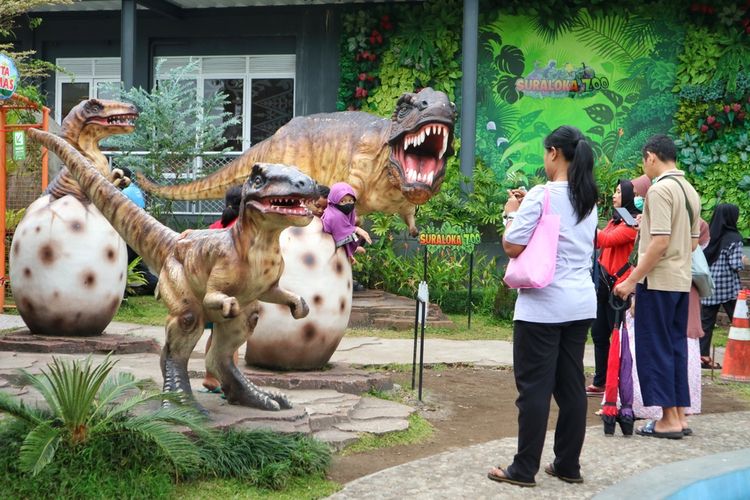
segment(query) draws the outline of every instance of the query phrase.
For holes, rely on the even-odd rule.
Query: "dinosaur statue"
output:
[[[113,184],[118,187],[126,187],[130,180],[123,177],[122,172],[118,168],[111,172],[107,158],[103,155],[99,147],[99,141],[111,135],[132,133],[135,128],[135,121],[139,115],[137,108],[132,104],[100,99],[90,99],[82,101],[70,111],[61,124],[61,136],[93,163],[99,172],[110,179]],[[64,167],[49,185],[44,194],[50,194],[53,200],[61,198],[66,195],[72,195],[81,201],[87,201],[76,181]]]
[[[28,135],[60,156],[87,196],[150,267],[160,271],[157,298],[163,299],[169,311],[166,323],[166,341],[160,358],[165,391],[184,393],[185,397],[192,396],[187,366],[190,355],[203,332],[206,320],[214,323],[214,342],[207,355],[206,365],[222,381],[222,389],[229,403],[275,410],[292,407],[284,395],[261,390],[245,379],[234,363],[233,354],[252,331],[258,319],[258,300],[287,306],[294,318],[305,318],[309,309],[304,299],[281,288],[279,282],[284,263],[280,255],[279,235],[288,226],[306,226],[313,218],[305,205],[318,195],[314,180],[291,167],[277,164],[255,163],[243,185],[239,219],[233,227],[223,230],[198,230],[182,236],[163,225],[134,204],[63,140],[49,133],[33,130]]]
[[[426,203],[439,189],[444,177],[447,158],[453,154],[452,144],[455,107],[444,93],[425,88],[416,93],[405,93],[398,99],[396,108],[390,120],[362,112],[338,112],[296,117],[278,130],[274,135],[252,147],[236,160],[215,173],[194,182],[173,186],[159,186],[141,176],[138,181],[141,188],[157,196],[169,199],[192,200],[222,198],[227,188],[241,183],[257,161],[292,164],[322,184],[330,185],[339,181],[348,182],[357,194],[356,212],[361,216],[372,212],[399,213],[407,224],[412,235],[418,233],[414,217],[417,205]]]
[[[33,333],[45,335],[80,336],[99,335],[112,320],[121,302],[126,283],[127,255],[125,243],[101,214],[86,198],[75,180],[64,167],[50,184],[44,194],[27,208],[25,215],[15,231],[11,248],[9,269],[14,300],[23,319]],[[139,111],[130,104],[96,99],[84,100],[73,108],[62,122],[62,137],[94,164],[97,170],[117,185],[125,185],[129,182],[118,168],[112,172],[97,143],[107,136],[132,132]]]

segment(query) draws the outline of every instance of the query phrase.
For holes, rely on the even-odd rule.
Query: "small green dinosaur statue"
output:
[[[236,160],[220,170],[200,180],[176,186],[159,186],[140,175],[138,181],[142,189],[162,198],[185,200],[220,199],[229,187],[240,184],[247,176],[256,162],[284,163],[294,165],[319,183],[329,185],[342,181],[349,183],[357,194],[356,211],[361,216],[372,212],[399,213],[407,224],[412,235],[418,233],[414,218],[417,205],[425,203],[438,192],[445,176],[447,158],[453,154],[453,129],[456,113],[455,106],[443,92],[425,88],[416,93],[406,93],[401,96],[390,120],[362,112],[338,112],[296,117],[278,130],[274,135],[252,147]]]
[[[226,399],[231,403],[273,410],[292,407],[284,395],[261,390],[245,379],[234,363],[233,354],[252,331],[258,321],[258,301],[287,305],[295,319],[305,317],[309,310],[303,298],[281,288],[279,281],[283,268],[278,235],[288,226],[306,226],[313,218],[305,204],[317,197],[317,185],[311,178],[286,165],[256,163],[243,185],[239,219],[234,226],[225,230],[198,230],[182,236],[163,225],[131,202],[74,149],[57,136],[37,130],[29,130],[30,139],[40,142],[64,161],[86,195],[118,232],[152,269],[160,271],[157,297],[164,301],[169,311],[166,324],[166,340],[161,356],[164,390],[192,395],[187,369],[188,360],[208,321],[214,322],[214,339],[206,360],[207,368],[219,377]]]

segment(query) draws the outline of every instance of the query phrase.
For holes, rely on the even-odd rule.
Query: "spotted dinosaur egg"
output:
[[[352,302],[352,275],[351,266],[343,249],[336,250],[331,234],[323,233],[321,219],[315,218],[308,226],[288,228],[282,232],[280,237],[281,253],[284,260],[284,269],[280,282],[281,287],[303,297],[311,310],[306,318],[296,320],[292,317],[288,306],[261,302],[258,324],[248,341],[245,359],[249,364],[271,368],[292,369],[319,369],[328,362],[345,333],[349,320]]]
[[[16,229],[10,250],[10,279],[13,296],[19,312],[29,329],[35,334],[63,336],[88,336],[101,334],[117,312],[123,296],[127,277],[127,252],[125,243],[94,205],[82,202],[69,195],[50,202],[48,196],[42,197],[31,205]]]

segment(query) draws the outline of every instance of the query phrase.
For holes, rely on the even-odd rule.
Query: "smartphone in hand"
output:
[[[627,225],[633,227],[637,227],[638,223],[628,210],[622,207],[615,207],[615,210],[626,224]]]

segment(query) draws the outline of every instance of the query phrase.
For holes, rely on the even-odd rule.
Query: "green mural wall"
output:
[[[498,12],[486,16],[480,27],[477,135],[477,150],[479,158],[494,171],[498,179],[529,185],[541,180],[542,156],[542,138],[557,126],[567,124],[577,126],[592,140],[599,164],[635,170],[640,154],[640,148],[647,137],[658,132],[667,133],[671,128],[678,101],[672,92],[677,68],[677,50],[684,35],[679,26],[631,14],[593,16],[583,9],[563,28],[553,34],[539,26],[539,18]]]

